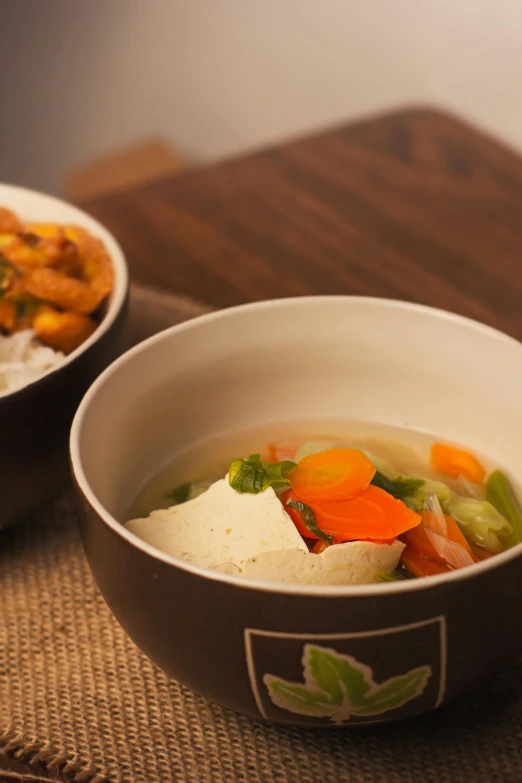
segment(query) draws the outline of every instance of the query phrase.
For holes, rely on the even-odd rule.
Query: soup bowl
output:
[[[515,479],[522,480],[521,420],[522,344],[488,327],[447,312],[401,302],[359,297],[314,297],[271,301],[242,306],[195,319],[154,336],[122,356],[98,378],[81,403],[71,430],[71,456],[74,475],[83,500],[82,538],[89,563],[101,591],[120,624],[139,647],[168,674],[213,701],[253,717],[302,726],[348,726],[394,720],[433,709],[461,694],[522,650],[522,627],[518,620],[522,587],[522,545],[465,569],[425,579],[344,587],[292,585],[253,581],[203,568],[161,553],[123,527],[139,489],[189,444],[219,442],[231,429],[248,431],[261,425],[308,420],[357,420],[410,427],[465,445],[507,468]]]
[[[111,258],[114,271],[114,284],[102,318],[95,332],[55,368],[43,374],[33,382],[17,390],[0,392],[0,431],[3,435],[0,450],[0,485],[3,489],[0,516],[0,529],[25,520],[39,507],[53,499],[63,488],[70,479],[68,456],[68,440],[71,423],[79,402],[93,380],[117,355],[124,317],[128,288],[128,274],[124,256],[117,242],[103,226],[84,212],[62,201],[41,193],[0,183],[0,206],[9,208],[24,222],[75,224],[83,227],[102,240]]]

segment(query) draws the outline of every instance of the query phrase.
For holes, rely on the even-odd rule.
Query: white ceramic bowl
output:
[[[56,368],[41,376],[32,384],[14,392],[0,392],[0,430],[2,434],[2,445],[0,449],[0,467],[1,485],[9,490],[3,494],[2,508],[0,514],[0,528],[25,519],[35,508],[52,499],[68,479],[67,441],[71,420],[82,396],[96,375],[116,356],[128,289],[128,272],[124,256],[114,237],[99,223],[84,212],[62,201],[44,194],[0,183],[0,206],[10,208],[23,221],[52,222],[80,225],[102,240],[110,254],[115,273],[114,284],[103,319],[94,333]]]
[[[302,725],[335,725],[390,720],[427,710],[453,698],[522,649],[522,627],[518,621],[522,583],[522,546],[470,568],[424,580],[346,587],[316,587],[255,582],[203,569],[155,550],[121,526],[138,489],[188,444],[215,437],[233,428],[251,429],[263,424],[318,419],[358,419],[419,428],[483,453],[522,481],[521,418],[522,344],[477,322],[429,308],[394,301],[352,297],[319,297],[273,301],[243,306],[199,318],[156,335],[122,356],[92,385],[72,423],[71,450],[74,475],[86,505],[82,533],[88,559],[101,590],[122,625],[139,646],[166,671],[207,697],[250,715]],[[370,692],[404,675],[412,685],[409,699],[395,698],[375,711],[328,688],[328,667],[348,664],[358,670]],[[299,682],[318,697],[315,713],[300,705]],[[326,667],[320,684],[312,682],[311,655],[321,656]],[[294,691],[273,692],[274,677],[292,684]]]

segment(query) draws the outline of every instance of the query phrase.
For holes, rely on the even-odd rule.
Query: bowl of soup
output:
[[[2,434],[0,453],[0,477],[4,489],[0,517],[0,528],[27,520],[38,509],[52,500],[70,481],[67,446],[71,422],[80,400],[94,378],[112,361],[119,351],[128,287],[128,274],[124,256],[116,241],[104,227],[84,212],[71,205],[48,195],[0,183],[0,430]]]
[[[116,618],[136,644],[167,673],[209,699],[249,716],[299,726],[351,726],[396,720],[431,710],[457,697],[522,651],[522,633],[516,620],[522,586],[521,454],[517,444],[521,418],[522,344],[484,325],[435,309],[402,302],[358,297],[305,297],[247,305],[200,317],[156,335],[122,356],[97,379],[80,405],[71,431],[71,461],[83,504],[82,539],[94,576]]]

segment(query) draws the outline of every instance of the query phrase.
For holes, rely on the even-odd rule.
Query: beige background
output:
[[[0,30],[0,178],[53,190],[59,189],[64,170],[141,138],[161,133],[192,158],[207,160],[229,155],[294,134],[406,102],[436,103],[454,110],[522,148],[522,2],[518,0],[87,0],[3,0]]]

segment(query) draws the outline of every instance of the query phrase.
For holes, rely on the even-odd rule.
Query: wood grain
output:
[[[266,298],[321,293],[361,294],[393,297],[435,305],[480,319],[522,338],[522,160],[514,152],[450,115],[430,109],[411,109],[346,126],[240,158],[160,180],[142,188],[107,196],[83,205],[114,232],[126,252],[134,279],[190,295],[218,307]]]

